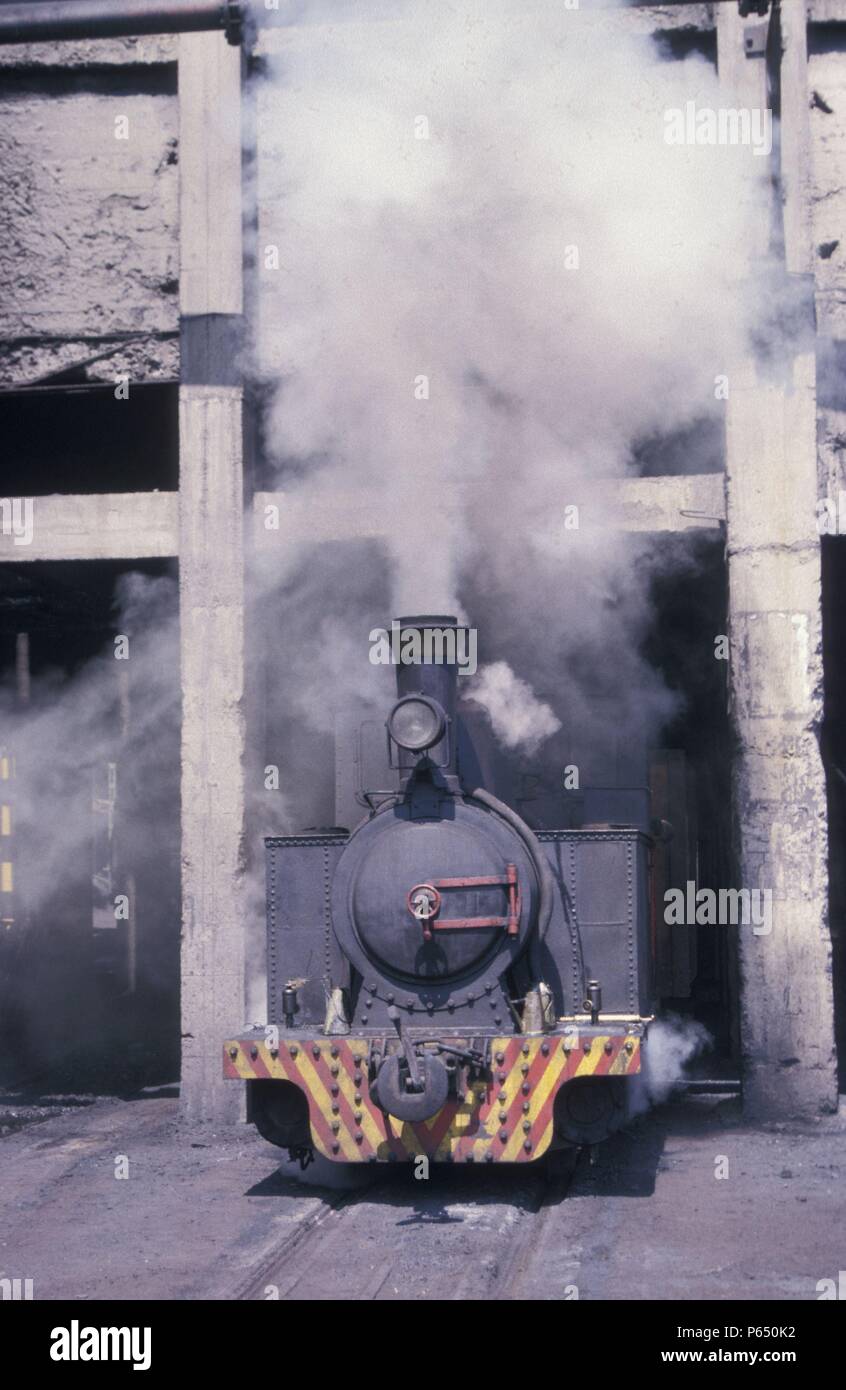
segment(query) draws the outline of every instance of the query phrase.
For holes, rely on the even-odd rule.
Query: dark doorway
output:
[[[179,1058],[179,681],[176,565],[172,561],[0,565],[0,818],[2,986],[0,990],[1,1081],[63,1090],[121,1093],[177,1078]]]
[[[115,386],[69,382],[25,389],[0,389],[0,432],[5,442],[6,470],[15,476],[0,476],[0,491],[14,495],[84,494],[178,489],[178,385],[174,383],[130,383],[126,399],[117,396]]]

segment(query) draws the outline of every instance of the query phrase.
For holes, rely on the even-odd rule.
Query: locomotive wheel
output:
[[[577,1146],[597,1144],[621,1127],[628,1119],[626,1080],[622,1078],[582,1077],[569,1082],[562,1086],[556,1097],[554,1109],[554,1124],[556,1138]]]
[[[247,1087],[248,1105],[248,1120],[254,1124],[263,1138],[274,1145],[284,1148],[297,1148],[310,1146],[311,1141],[307,1100],[300,1088],[291,1082],[263,1079],[249,1082]]]
[[[578,1146],[567,1143],[549,1150],[540,1161],[547,1179],[552,1183],[562,1183],[569,1182],[574,1173],[580,1151]]]

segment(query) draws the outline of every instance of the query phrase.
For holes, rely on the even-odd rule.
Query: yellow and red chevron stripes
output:
[[[450,1100],[431,1120],[413,1125],[385,1115],[369,1097],[367,1039],[331,1038],[280,1041],[277,1049],[259,1041],[231,1040],[224,1045],[224,1073],[227,1078],[244,1080],[269,1079],[289,1080],[302,1088],[308,1099],[312,1138],[316,1149],[330,1159],[344,1162],[410,1160],[422,1154],[433,1160],[527,1162],[543,1156],[552,1141],[554,1097],[562,1084],[582,1076],[620,1076],[640,1071],[640,1040],[637,1036],[605,1035],[574,1039],[549,1036],[492,1039],[491,1050],[493,1074],[470,1085],[463,1100]]]

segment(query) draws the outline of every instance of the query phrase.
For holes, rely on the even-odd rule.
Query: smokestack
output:
[[[457,661],[459,626],[456,617],[447,615],[417,615],[396,619],[392,625],[393,632],[398,630],[397,694],[399,699],[416,695],[424,695],[437,702],[448,718],[444,737],[427,752],[432,762],[448,773],[455,773],[457,762],[456,752],[457,738],[456,721],[458,665]],[[402,771],[410,770],[417,760],[401,751],[400,766]],[[419,658],[408,664],[401,660],[404,651]]]

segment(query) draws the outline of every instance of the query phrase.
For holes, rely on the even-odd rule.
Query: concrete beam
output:
[[[786,269],[791,274],[812,276],[816,267],[813,239],[813,169],[808,72],[807,26],[799,6],[782,5],[780,18],[783,43],[780,71],[782,118],[780,129],[782,202]]]
[[[176,62],[178,49],[178,35],[148,35],[129,38],[104,39],[0,45],[0,68],[59,68],[63,70],[157,65]]]
[[[720,3],[716,10],[718,70],[721,83],[728,97],[740,100],[751,109],[766,107],[767,101],[765,61],[763,56],[747,57],[744,39],[747,30],[758,26],[762,22],[760,16],[750,15],[745,19],[740,16],[737,5],[733,3]]]
[[[717,529],[725,520],[725,482],[723,473],[680,475],[608,480],[601,485],[599,491],[599,504],[591,504],[585,510],[585,525],[613,525],[619,530],[641,532],[675,532]]]
[[[79,560],[123,560],[176,557],[180,548],[179,494],[171,492],[55,495],[25,499],[0,499],[0,562]],[[722,474],[615,480],[594,493],[591,504],[581,509],[581,525],[613,525],[623,530],[661,532],[717,527],[725,517],[724,483]],[[256,546],[264,551],[299,535],[308,535],[311,541],[383,536],[388,530],[384,509],[375,497],[336,494],[319,505],[294,493],[257,493],[253,503]],[[32,535],[28,541],[23,527],[31,504]],[[832,497],[836,506],[840,488],[839,479],[832,479]],[[7,512],[11,522],[4,526]]]
[[[79,495],[56,495],[0,500],[0,562],[15,562],[82,560],[128,560],[171,557],[178,553],[178,496],[174,491]],[[31,539],[27,540],[31,525]]]
[[[837,24],[842,25],[846,24],[846,8],[844,8],[843,0],[806,0],[806,6],[808,22],[814,24]]]
[[[717,528],[725,518],[724,477],[721,473],[713,474],[643,478],[609,479],[591,485],[589,494],[582,503],[576,488],[566,500],[580,506],[580,528],[607,528],[643,532],[672,532]],[[392,518],[380,494],[332,492],[323,495],[276,492],[257,492],[253,499],[254,541],[258,551],[267,551],[302,536],[311,542],[372,538],[388,535]],[[444,507],[460,506],[460,490],[445,490]],[[561,519],[549,518],[550,531],[564,522],[563,505]]]
[[[604,26],[612,31],[650,36],[657,33],[684,30],[710,34],[715,28],[711,4],[706,0],[664,4],[636,4],[621,9],[611,0],[607,4],[589,5],[583,1],[578,17],[580,25]],[[316,18],[311,18],[307,7],[294,23],[286,19],[281,23],[274,23],[272,10],[265,15],[258,11],[258,30],[255,52],[260,57],[281,54],[300,41],[303,34],[328,34],[343,26],[346,31],[378,32],[380,27],[402,24],[403,20],[391,12],[391,4],[386,4],[380,13],[363,19],[357,7],[339,5],[329,20],[319,13]],[[721,0],[723,4],[734,0]]]

